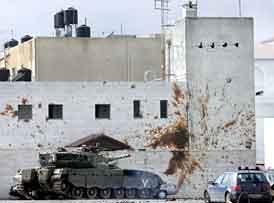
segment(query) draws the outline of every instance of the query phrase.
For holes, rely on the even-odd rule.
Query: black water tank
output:
[[[10,73],[9,69],[4,68],[0,68],[0,81],[9,81]]]
[[[4,45],[5,50],[6,49],[9,48],[9,42],[5,42]]]
[[[9,47],[11,48],[17,46],[19,43],[17,40],[13,39],[12,38],[9,42]]]
[[[85,25],[83,25],[79,26],[76,30],[76,35],[77,37],[81,37],[90,38],[91,36],[91,28],[89,26]]]
[[[13,77],[13,81],[23,81],[30,82],[32,79],[32,71],[29,69],[25,68],[21,68],[21,69],[17,71],[17,75],[16,75],[14,79]]]
[[[11,39],[11,40],[5,43],[4,46],[6,48],[11,48],[17,46],[19,42],[17,40],[13,39]]]
[[[68,8],[68,9],[64,11],[64,23],[65,25],[78,24],[78,11],[76,9],[72,8]]]
[[[64,18],[64,11],[61,11],[57,13],[54,15],[54,26],[56,29],[63,28],[65,27]]]
[[[33,37],[29,35],[26,35],[21,38],[21,43],[27,42],[28,41],[32,39]]]

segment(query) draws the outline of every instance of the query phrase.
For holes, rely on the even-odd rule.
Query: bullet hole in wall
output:
[[[228,43],[226,42],[222,44],[222,47],[226,48],[228,45]]]
[[[227,78],[226,81],[226,83],[230,84],[232,82],[232,78]]]
[[[212,48],[212,49],[220,47],[221,48],[226,48],[230,46],[230,47],[234,47],[238,48],[240,45],[240,43],[238,42],[229,42],[231,43],[227,42],[219,42],[221,43],[215,42],[211,42],[210,44],[204,45],[203,42],[201,42],[197,45],[194,45],[197,47],[201,49],[205,47]]]

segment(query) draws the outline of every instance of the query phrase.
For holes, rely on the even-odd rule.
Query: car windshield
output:
[[[256,183],[267,182],[266,178],[263,173],[239,173],[237,179],[238,179],[238,183]]]

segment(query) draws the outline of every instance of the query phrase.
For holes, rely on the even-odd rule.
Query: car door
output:
[[[224,177],[224,174],[220,176],[214,181],[214,183],[208,186],[208,189],[210,197],[212,202],[216,202],[220,201],[218,199],[218,190],[219,190],[218,188],[220,185]]]
[[[218,202],[225,202],[225,194],[229,186],[231,181],[230,182],[231,177],[231,173],[226,173],[224,176],[224,177],[218,188],[218,190],[216,192],[216,196],[218,200]]]

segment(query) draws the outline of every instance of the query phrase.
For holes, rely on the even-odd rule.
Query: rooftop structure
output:
[[[2,67],[6,66],[10,71],[11,75],[11,80],[17,75],[17,71],[24,67],[32,70],[32,81],[99,81],[103,80],[110,81],[137,81],[152,80],[161,78],[161,41],[159,37],[132,37],[98,38],[86,38],[42,37],[37,37],[33,39],[6,50],[6,58],[3,57],[0,63]]]

